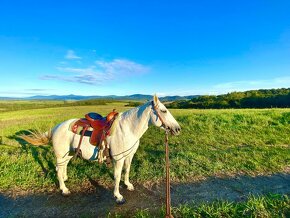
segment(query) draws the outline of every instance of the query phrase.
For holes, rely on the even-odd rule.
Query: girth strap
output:
[[[84,138],[85,133],[87,130],[89,126],[85,126],[83,130],[82,131],[82,132],[79,142],[78,146],[76,150],[76,152],[74,156],[75,159],[79,153],[80,149],[80,146],[82,142],[83,136]]]

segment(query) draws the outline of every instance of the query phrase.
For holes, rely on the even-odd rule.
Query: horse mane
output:
[[[135,107],[131,109],[124,112],[122,112],[122,118],[125,119],[128,117],[131,117],[132,114],[136,114],[136,112],[138,116],[142,115],[137,112],[141,110],[139,109],[146,108],[152,103],[149,101],[147,102],[144,104],[137,107]],[[142,111],[143,113],[143,110]]]

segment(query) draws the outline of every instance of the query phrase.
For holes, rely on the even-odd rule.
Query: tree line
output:
[[[197,97],[190,100],[186,100],[176,101],[168,104],[167,107],[172,108],[186,108],[209,109],[244,108],[286,108],[290,107],[290,88],[282,88],[280,89],[266,89],[254,90],[242,92],[234,92],[226,94],[220,95],[206,95]]]

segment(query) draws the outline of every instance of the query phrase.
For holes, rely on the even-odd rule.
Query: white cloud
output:
[[[66,56],[65,54],[65,59],[71,60],[78,59],[83,59],[81,57],[77,56],[73,50],[68,50]]]
[[[143,65],[128,60],[122,59],[115,59],[111,61],[107,61],[99,60],[95,61],[94,65],[85,68],[65,67],[59,67],[55,68],[62,74],[60,75],[44,75],[39,79],[46,80],[61,80],[70,82],[74,82],[88,84],[92,85],[99,84],[111,80],[117,80],[120,78],[124,78],[147,72],[149,68]],[[63,74],[68,73],[70,74]]]
[[[126,75],[131,75],[143,73],[147,72],[149,70],[148,67],[146,67],[140,64],[136,63],[135,62],[123,59],[114,59],[114,60],[109,62],[103,61],[99,61],[101,60],[96,61],[97,66],[103,69],[105,73],[106,72],[111,74]]]
[[[279,77],[281,78],[276,78],[274,79],[274,83],[281,84],[281,85],[284,84],[288,86],[290,86],[290,77]]]
[[[266,80],[258,80],[240,81],[236,81],[224,83],[217,84],[212,87],[212,91],[219,94],[224,93],[226,93],[236,91],[242,91],[260,89],[282,88],[286,88],[290,87],[290,77],[277,77],[279,78],[275,78]]]
[[[290,77],[278,77],[276,78],[264,80],[253,80],[235,81],[223,83],[216,84],[211,86],[204,86],[198,85],[192,89],[177,88],[172,91],[166,92],[165,95],[182,95],[180,96],[189,95],[216,95],[225,94],[236,91],[242,91],[255,90],[262,89],[283,88],[290,88]]]
[[[72,73],[74,74],[72,75],[65,75],[67,76],[61,75],[45,75],[40,78],[40,79],[45,80],[60,80],[64,81],[81,83],[88,84],[92,85],[101,83],[110,79],[110,77],[102,72],[94,71],[94,67],[84,68],[79,68],[61,67],[56,68],[61,72]]]
[[[57,67],[56,69],[62,72],[74,73],[85,74],[95,74],[99,73],[94,70],[95,67],[93,66],[90,67],[86,68],[80,68],[64,67]]]
[[[55,91],[55,89],[42,89],[37,88],[21,89],[22,88],[18,89],[17,88],[12,90],[8,90],[2,91],[0,89],[0,96],[4,95],[6,97],[15,97],[15,98],[28,96],[37,95],[48,95],[53,91]]]

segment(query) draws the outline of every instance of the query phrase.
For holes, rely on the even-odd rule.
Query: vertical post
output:
[[[171,214],[171,206],[170,189],[170,175],[169,164],[170,166],[169,159],[169,155],[168,138],[168,131],[166,131],[165,138],[165,153],[166,171],[166,213],[165,218],[173,218],[173,216]]]

